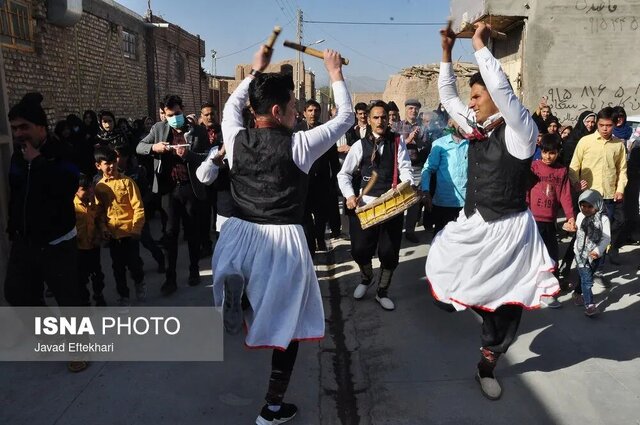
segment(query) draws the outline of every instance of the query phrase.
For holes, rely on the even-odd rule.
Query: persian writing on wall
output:
[[[548,96],[548,103],[552,108],[553,113],[562,122],[575,121],[580,113],[585,110],[590,110],[596,112],[605,107],[610,106],[622,106],[629,115],[636,115],[640,113],[640,83],[631,89],[620,86],[609,87],[601,83],[601,84],[586,85],[577,89],[573,88],[555,87],[549,88],[545,94]]]

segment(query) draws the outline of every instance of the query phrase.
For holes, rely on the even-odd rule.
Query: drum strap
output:
[[[394,155],[393,162],[394,166],[393,173],[392,188],[395,190],[398,184],[398,152],[400,141],[400,135],[396,133],[394,140]]]

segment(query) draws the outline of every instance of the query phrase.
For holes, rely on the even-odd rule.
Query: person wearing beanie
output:
[[[40,93],[29,93],[17,104],[11,108],[8,115],[15,147],[11,160],[9,175],[10,194],[7,231],[12,242],[6,274],[4,293],[6,301],[12,306],[44,306],[43,290],[45,281],[59,306],[77,306],[81,304],[77,281],[77,264],[76,219],[74,207],[74,199],[78,186],[78,170],[66,157],[61,145],[47,130],[47,116],[41,105],[43,98]],[[86,362],[71,362],[68,367],[75,372],[86,369]]]

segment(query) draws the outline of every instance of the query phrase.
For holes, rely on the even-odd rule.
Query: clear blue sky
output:
[[[282,47],[281,42],[286,39],[296,41],[295,9],[300,8],[303,12],[305,20],[329,21],[356,21],[396,23],[401,22],[422,22],[445,23],[449,13],[449,0],[332,0],[324,1],[302,0],[187,0],[182,2],[173,0],[151,0],[151,7],[154,13],[194,34],[199,34],[206,42],[207,57],[203,66],[211,72],[211,50],[216,49],[218,58],[215,71],[221,75],[233,75],[236,63],[250,63],[257,46],[242,50],[265,39],[270,33],[275,24],[283,27],[274,55],[274,61],[295,57],[295,51]],[[319,49],[332,48],[339,51],[351,61],[345,72],[347,78],[364,76],[385,81],[389,75],[411,65],[436,62],[440,60],[439,26],[408,26],[338,25],[305,23],[303,31],[303,45],[323,38],[327,41],[315,47]],[[472,48],[467,40],[457,43],[453,59],[471,60]],[[147,9],[147,0],[115,0],[144,17]],[[321,60],[306,56],[304,60],[307,68],[312,69],[323,81],[324,72]]]

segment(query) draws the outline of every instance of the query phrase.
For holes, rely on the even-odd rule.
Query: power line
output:
[[[347,45],[339,40],[323,28],[320,30],[327,35],[327,36],[335,41],[339,44],[348,49],[352,51],[358,55],[377,63],[378,63],[396,71],[398,70],[398,66],[391,65],[376,59],[361,52]]]
[[[240,50],[227,54],[220,56],[217,57],[218,60],[224,58],[243,52],[251,48],[261,44],[265,42],[266,40],[266,38],[255,43]]]
[[[286,8],[285,10],[285,5],[283,0],[275,0],[277,6],[282,12],[284,16],[285,14],[286,19],[289,19],[294,20],[295,18]]]
[[[316,24],[324,24],[347,25],[371,25],[394,26],[444,26],[448,24],[439,22],[371,22],[349,21],[324,21],[308,20],[304,20],[303,23]]]

